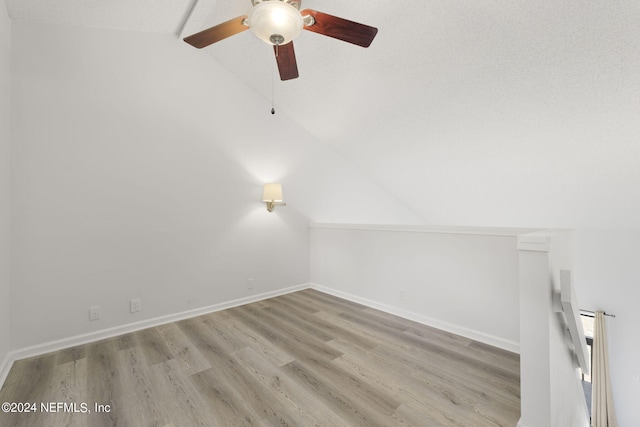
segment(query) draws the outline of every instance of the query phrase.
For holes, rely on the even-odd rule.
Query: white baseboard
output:
[[[182,312],[154,318],[66,338],[60,339],[13,351],[6,355],[0,366],[0,390],[4,383],[14,361],[35,356],[124,334],[201,315],[215,312],[310,288],[348,300],[420,323],[443,330],[513,352],[519,353],[519,344],[511,341],[429,317],[323,286],[315,283],[307,283],[281,289]]]
[[[522,421],[522,419],[520,419],[517,424],[516,427],[527,427],[526,424],[525,425]]]
[[[310,287],[319,291],[326,293],[373,308],[413,321],[468,338],[515,353],[519,353],[520,349],[519,343],[489,334],[454,324],[426,316],[396,307],[350,294],[317,284],[311,282]]]
[[[274,297],[309,288],[310,284],[306,283],[237,299],[208,306],[127,324],[49,342],[13,351],[8,354],[7,358],[10,362],[4,361],[10,365],[13,361],[36,356],[59,350],[124,334],[205,314],[207,314]],[[9,366],[6,373],[0,369],[0,374],[5,374],[4,378],[0,375],[0,388],[11,366]]]

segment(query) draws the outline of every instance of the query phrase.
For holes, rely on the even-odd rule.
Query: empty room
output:
[[[640,268],[640,3],[626,0],[603,2],[468,0],[414,2],[285,0],[72,1],[3,0],[0,7],[0,426],[387,426],[632,427],[640,425],[639,317]]]

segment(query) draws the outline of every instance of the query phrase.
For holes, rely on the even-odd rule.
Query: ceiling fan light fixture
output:
[[[303,19],[299,11],[292,5],[282,0],[265,0],[256,4],[252,9],[247,20],[250,30],[260,39],[271,45],[283,45],[288,43],[297,37],[303,29]]]

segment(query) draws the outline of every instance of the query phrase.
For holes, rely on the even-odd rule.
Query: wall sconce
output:
[[[272,212],[276,206],[286,206],[286,203],[283,202],[282,189],[281,184],[271,183],[267,183],[269,184],[264,184],[262,201],[266,203],[267,211]]]

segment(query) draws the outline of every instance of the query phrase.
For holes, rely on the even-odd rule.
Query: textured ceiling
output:
[[[368,50],[305,31],[295,41],[300,79],[272,84],[273,52],[248,31],[204,49],[267,99],[274,97],[277,106],[319,139],[336,150],[432,223],[438,224],[583,227],[640,226],[640,220],[630,212],[640,208],[640,37],[640,4],[636,1],[586,2],[473,0],[394,2],[377,0],[360,1],[306,0],[304,6],[380,28],[378,35]],[[217,1],[203,28],[249,11],[242,1]]]
[[[9,15],[12,19],[57,24],[86,26],[161,33],[178,33],[182,28],[196,0],[37,0],[6,0]]]
[[[433,223],[467,225],[558,226],[622,224],[640,227],[640,218],[629,213],[640,210],[640,143],[640,4],[635,0],[589,2],[508,0],[386,1],[303,0],[302,6],[377,27],[380,32],[369,48],[362,48],[305,31],[294,41],[300,78],[284,82],[278,81],[272,49],[247,31],[202,49],[267,100],[274,100],[277,111],[290,117]],[[11,18],[16,19],[187,35],[249,12],[250,0],[204,0],[120,1],[92,0],[6,0]]]

